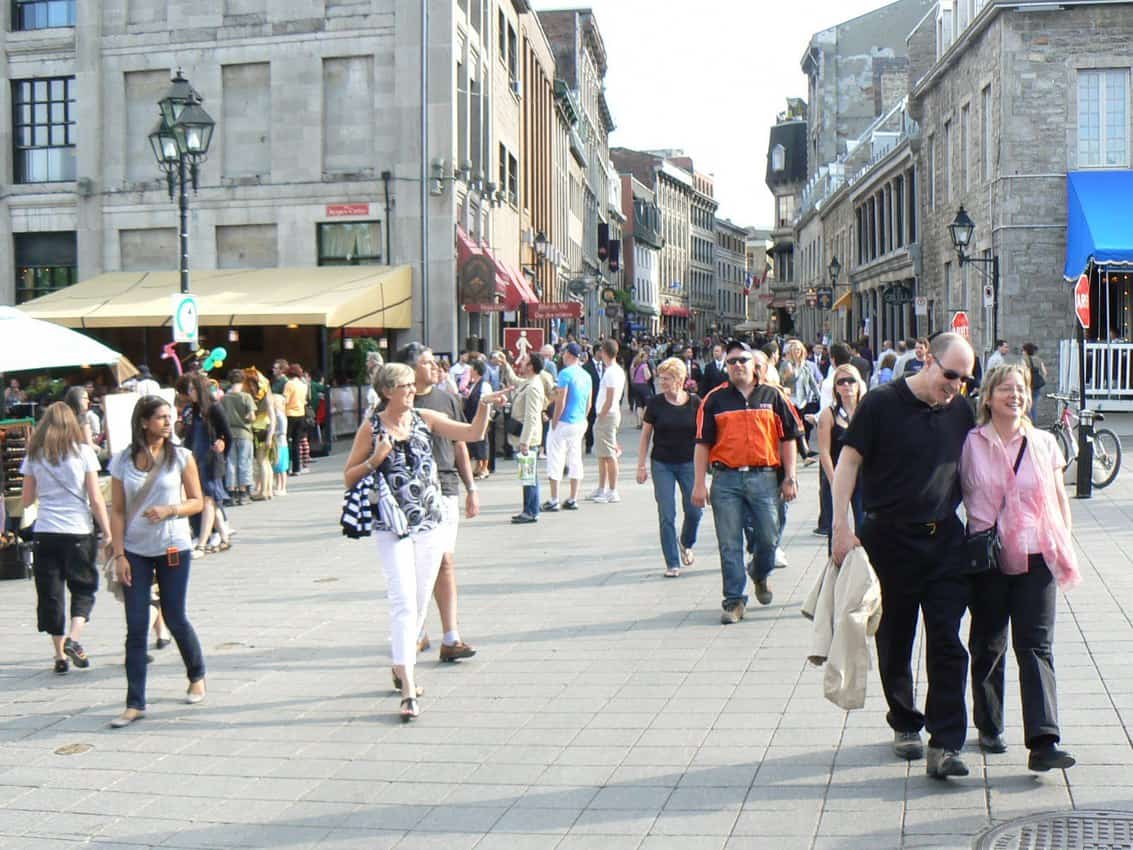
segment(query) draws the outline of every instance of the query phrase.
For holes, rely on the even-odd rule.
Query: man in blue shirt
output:
[[[558,487],[565,467],[570,480],[569,489],[570,496],[561,506],[566,510],[577,510],[577,500],[583,475],[582,443],[587,426],[587,417],[591,406],[593,389],[590,377],[579,364],[581,348],[577,342],[570,342],[563,351],[563,367],[558,373],[556,399],[546,445],[547,467],[551,499],[542,506],[543,511],[553,512],[559,510]]]

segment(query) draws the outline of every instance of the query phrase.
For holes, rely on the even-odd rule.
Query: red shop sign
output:
[[[325,206],[325,216],[329,218],[341,217],[360,216],[369,215],[370,207],[369,203],[348,203],[344,204],[330,204]]]
[[[527,305],[527,313],[529,320],[535,321],[562,318],[580,318],[582,314],[582,304],[578,302],[568,301],[569,302],[533,303]]]

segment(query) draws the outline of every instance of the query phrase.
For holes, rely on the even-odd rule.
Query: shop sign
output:
[[[564,302],[534,303],[527,305],[527,315],[530,321],[537,321],[553,319],[559,319],[582,318],[582,303],[573,301]]]
[[[369,215],[370,207],[369,203],[342,203],[338,204],[328,204],[325,208],[325,217],[330,218],[360,216],[364,216]]]
[[[459,274],[459,300],[462,306],[477,305],[481,310],[495,305],[496,268],[493,262],[485,255],[474,255],[467,258],[461,266]]]

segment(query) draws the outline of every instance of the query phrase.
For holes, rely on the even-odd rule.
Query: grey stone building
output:
[[[692,176],[693,191],[691,196],[689,230],[689,261],[688,284],[690,310],[689,333],[694,339],[709,335],[712,328],[718,324],[718,308],[716,292],[716,271],[715,248],[716,239],[715,220],[718,203],[714,197],[713,177],[696,170],[692,159],[677,151],[670,151],[668,158],[671,163],[684,170]]]
[[[749,231],[724,218],[714,218],[715,238],[715,270],[713,288],[716,300],[715,332],[731,336],[738,325],[743,324],[746,318],[746,299],[744,293],[746,273],[745,246]]]
[[[794,314],[798,292],[796,287],[795,226],[803,189],[807,181],[807,105],[799,99],[788,99],[788,109],[779,115],[769,134],[765,182],[774,197],[773,224],[770,232],[772,268],[767,280],[755,297],[762,302],[766,320],[760,330],[791,332],[794,328]]]
[[[630,287],[630,296],[635,307],[631,320],[634,330],[654,335],[659,329],[660,306],[659,291],[660,256],[663,245],[661,230],[661,213],[655,202],[654,191],[629,173],[620,175],[622,208],[626,220],[623,232],[623,277]]]

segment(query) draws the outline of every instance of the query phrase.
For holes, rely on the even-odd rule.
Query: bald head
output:
[[[549,344],[544,344],[540,350],[540,354],[545,358],[553,358],[555,353],[553,346]]]
[[[940,333],[930,341],[930,352],[939,363],[955,346],[961,346],[974,360],[974,351],[968,341],[958,333]]]

